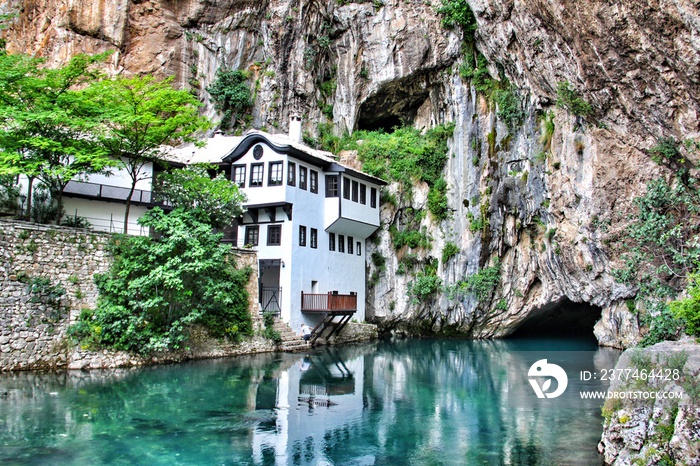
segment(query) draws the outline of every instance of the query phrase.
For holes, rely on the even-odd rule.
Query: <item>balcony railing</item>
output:
[[[302,312],[317,312],[340,311],[357,311],[357,294],[353,293],[346,295],[331,292],[324,294],[310,294],[301,292],[301,308]]]
[[[64,190],[64,194],[93,199],[99,199],[125,202],[129,196],[130,188],[78,181],[69,181]],[[151,191],[135,189],[131,197],[131,202],[134,203],[160,205],[166,205],[156,200]]]

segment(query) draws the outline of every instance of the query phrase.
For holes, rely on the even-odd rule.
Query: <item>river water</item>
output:
[[[595,449],[602,431],[601,400],[581,400],[580,390],[608,388],[595,381],[581,379],[580,373],[614,367],[619,351],[597,348],[591,340],[526,339],[493,341],[435,340],[403,340],[334,348],[322,348],[306,354],[267,354],[138,369],[82,372],[0,374],[0,465],[307,465],[598,465],[602,462]],[[534,362],[545,358],[563,368],[569,378],[566,390],[557,398],[538,399],[527,375]],[[547,388],[544,379],[537,378],[543,392],[553,392],[557,382]]]

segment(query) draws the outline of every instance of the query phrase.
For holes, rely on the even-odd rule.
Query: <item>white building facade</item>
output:
[[[258,132],[250,132],[224,157],[222,167],[247,196],[246,212],[238,222],[234,240],[258,251],[260,282],[260,303],[263,310],[279,311],[281,318],[297,330],[303,322],[314,327],[331,311],[351,311],[355,319],[362,321],[365,316],[365,288],[366,240],[379,226],[379,192],[385,182],[336,161],[332,154],[311,149],[290,138]]]

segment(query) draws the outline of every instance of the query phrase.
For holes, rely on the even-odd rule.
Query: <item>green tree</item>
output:
[[[253,105],[253,100],[251,96],[251,92],[247,81],[249,77],[245,71],[237,70],[230,70],[218,69],[215,80],[207,89],[215,104],[215,108],[223,114],[220,126],[222,130],[227,130],[235,126],[244,115],[249,112]]]
[[[101,150],[109,156],[119,168],[126,172],[131,180],[130,193],[126,200],[124,223],[124,233],[128,233],[128,222],[132,196],[138,182],[152,177],[151,164],[162,162],[166,155],[163,149],[164,145],[172,145],[195,141],[195,134],[205,130],[211,126],[208,120],[198,114],[200,104],[188,91],[173,89],[172,78],[160,81],[150,76],[143,77],[119,77],[93,83],[85,92],[87,102],[99,109],[99,118],[101,126],[96,139]]]
[[[20,55],[0,54],[0,174],[25,174],[30,180],[29,196],[32,194],[31,183],[36,177],[46,187],[57,204],[60,219],[63,190],[70,180],[84,175],[107,171],[112,163],[91,136],[98,122],[94,117],[94,107],[85,99],[82,87],[99,79],[100,74],[95,65],[103,60],[106,55],[87,56],[82,54],[74,57],[64,66],[53,69],[43,67],[41,60]],[[31,209],[32,201],[30,196],[27,203],[27,212]]]
[[[231,225],[234,219],[243,213],[242,203],[247,199],[235,183],[229,180],[221,172],[212,178],[209,172],[214,172],[216,167],[209,164],[195,164],[182,169],[175,169],[159,175],[155,185],[155,190],[159,197],[175,206],[198,212],[203,220],[218,228],[223,228]]]
[[[689,335],[700,336],[700,274],[692,274],[688,280],[688,286],[687,290],[689,297],[681,300],[674,301],[669,304],[669,308],[676,318],[682,319],[685,324],[685,330]]]
[[[237,269],[230,255],[230,246],[220,244],[221,234],[212,234],[210,225],[201,221],[195,213],[179,208],[168,214],[155,207],[139,220],[141,224],[152,228],[158,234],[157,238],[126,236],[117,236],[109,243],[114,262],[108,273],[95,277],[100,294],[96,310],[83,312],[71,333],[85,343],[146,354],[156,351],[181,348],[187,339],[190,326],[196,323],[204,325],[215,336],[233,339],[252,333],[246,286],[251,270],[247,268]]]

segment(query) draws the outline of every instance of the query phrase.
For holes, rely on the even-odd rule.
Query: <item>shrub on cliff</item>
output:
[[[665,139],[648,151],[654,161],[671,169],[674,176],[670,179],[661,178],[650,181],[645,194],[635,199],[637,210],[627,230],[624,246],[629,249],[625,256],[626,267],[615,272],[616,279],[639,287],[637,298],[643,305],[644,313],[641,317],[644,324],[650,329],[639,345],[646,346],[665,340],[677,339],[685,322],[688,332],[693,333],[695,318],[691,307],[677,304],[673,312],[666,303],[683,291],[689,279],[697,271],[700,260],[700,185],[691,175],[697,167],[688,161],[695,159],[690,152],[697,151],[697,143],[684,144],[690,158],[681,153],[681,144]]]
[[[214,82],[207,89],[212,98],[216,109],[222,113],[222,118],[220,124],[220,128],[225,131],[234,127],[239,124],[241,119],[249,112],[253,105],[253,100],[248,83],[249,74],[245,71],[239,70],[232,70],[218,69]]]
[[[686,333],[693,336],[700,337],[700,274],[694,274],[689,277],[687,290],[689,297],[681,300],[674,301],[669,304],[669,308],[676,318],[683,320]]]
[[[100,294],[96,311],[83,313],[71,332],[81,340],[103,346],[145,354],[155,351],[181,348],[188,338],[188,326],[195,323],[203,324],[214,336],[234,338],[252,333],[246,286],[250,272],[247,268],[237,269],[229,251],[230,246],[220,244],[221,234],[212,234],[212,226],[203,221],[197,210],[176,209],[168,215],[156,207],[138,221],[156,233],[156,238],[117,236],[109,243],[114,262],[108,273],[95,277]]]

